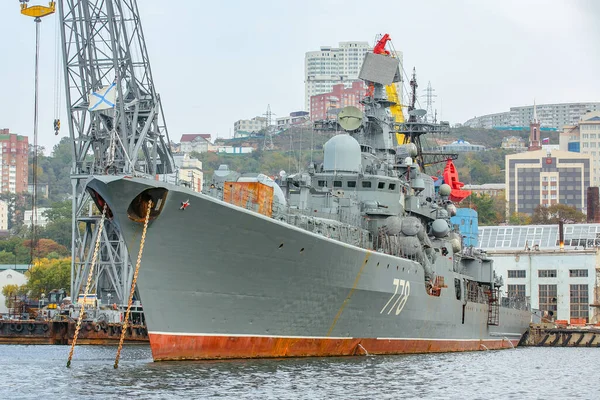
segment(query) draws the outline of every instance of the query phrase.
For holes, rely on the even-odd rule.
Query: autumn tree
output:
[[[529,215],[525,213],[518,212],[514,212],[510,215],[509,220],[509,224],[512,225],[530,225],[532,222],[532,217]]]
[[[562,204],[554,204],[547,207],[543,205],[538,205],[535,209],[533,214],[531,223],[534,224],[544,225],[549,224],[558,224],[560,220],[566,223],[580,223],[586,221],[586,215],[580,211],[575,207]]]
[[[71,263],[70,258],[64,258],[51,260],[44,258],[36,261],[33,267],[26,274],[28,281],[24,286],[26,291],[31,297],[35,298],[39,297],[42,293],[47,293],[51,290],[64,288],[68,289],[70,286],[71,278],[70,274],[71,270]]]
[[[34,257],[43,258],[48,258],[48,254],[55,253],[59,256],[65,257],[69,255],[69,250],[64,246],[50,239],[42,238],[37,240],[34,249]],[[23,242],[23,246],[30,249],[31,245],[31,240],[26,240]]]

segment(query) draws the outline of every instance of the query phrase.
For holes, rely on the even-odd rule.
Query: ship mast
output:
[[[58,4],[60,20],[69,132],[72,145],[72,165],[71,176],[73,187],[71,296],[76,297],[81,289],[83,280],[88,274],[91,258],[90,246],[94,245],[99,229],[100,216],[92,211],[89,195],[85,191],[85,182],[93,175],[130,175],[174,179],[174,167],[166,124],[164,120],[160,99],[155,89],[136,0],[59,0]],[[133,274],[128,252],[120,232],[113,222],[107,219],[102,233],[100,254],[94,279],[96,292],[100,298],[110,294],[111,302],[124,304],[127,300]]]

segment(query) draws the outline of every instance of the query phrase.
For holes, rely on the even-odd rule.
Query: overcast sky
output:
[[[345,0],[265,1],[211,1],[167,2],[163,0],[138,0],[156,87],[161,96],[171,139],[177,142],[183,133],[209,133],[216,137],[227,137],[232,134],[234,121],[264,114],[269,103],[276,118],[304,108],[304,54],[325,45],[336,45],[341,41],[373,41],[377,33],[389,33],[396,49],[403,52],[406,72],[416,67],[421,90],[430,80],[438,96],[435,105],[444,120],[461,123],[474,116],[506,111],[512,106],[548,103],[586,101],[600,101],[600,0],[423,0],[376,2]],[[0,1],[1,58],[0,128],[31,136],[33,129],[33,114],[35,30],[33,19],[19,15],[18,0]],[[40,90],[40,144],[49,149],[59,140],[53,135],[55,70],[56,16],[49,16],[42,23]],[[63,122],[66,117],[64,97],[60,101]],[[61,136],[68,135],[67,123],[63,123]],[[42,4],[46,1],[31,0],[30,4]]]

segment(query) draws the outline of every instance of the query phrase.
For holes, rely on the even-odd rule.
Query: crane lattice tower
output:
[[[72,143],[72,164],[71,175],[73,190],[72,271],[71,296],[77,296],[87,278],[94,246],[98,234],[100,217],[84,188],[86,180],[93,175],[104,174],[147,176],[176,183],[169,138],[160,99],[155,89],[136,0],[58,0],[62,49],[69,132]],[[123,304],[127,301],[133,275],[129,254],[118,227],[107,218],[100,242],[100,254],[94,278],[94,288],[99,297]]]

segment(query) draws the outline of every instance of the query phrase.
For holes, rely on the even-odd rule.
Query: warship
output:
[[[462,237],[449,221],[458,209],[455,203],[467,196],[448,156],[423,152],[421,135],[448,131],[448,124],[427,121],[423,112],[415,107],[415,92],[406,118],[392,111],[400,105],[391,87],[401,79],[399,61],[384,50],[385,40],[378,51],[366,55],[360,74],[368,89],[360,108],[343,107],[335,119],[318,123],[317,129],[334,131],[323,147],[324,163],[310,165],[302,172],[281,175],[276,181],[264,175],[242,175],[222,165],[200,193],[182,186],[136,176],[93,176],[87,181],[87,190],[100,210],[106,205],[108,217],[120,228],[131,255],[139,251],[147,211],[149,215],[138,288],[145,311],[153,360],[172,360],[359,355],[465,351],[514,348],[529,325],[530,313],[527,302],[502,295],[502,278],[495,275],[492,262],[483,251],[463,245]],[[433,177],[425,172],[431,157],[448,161],[443,178]],[[413,74],[411,85],[414,93],[417,85]]]

